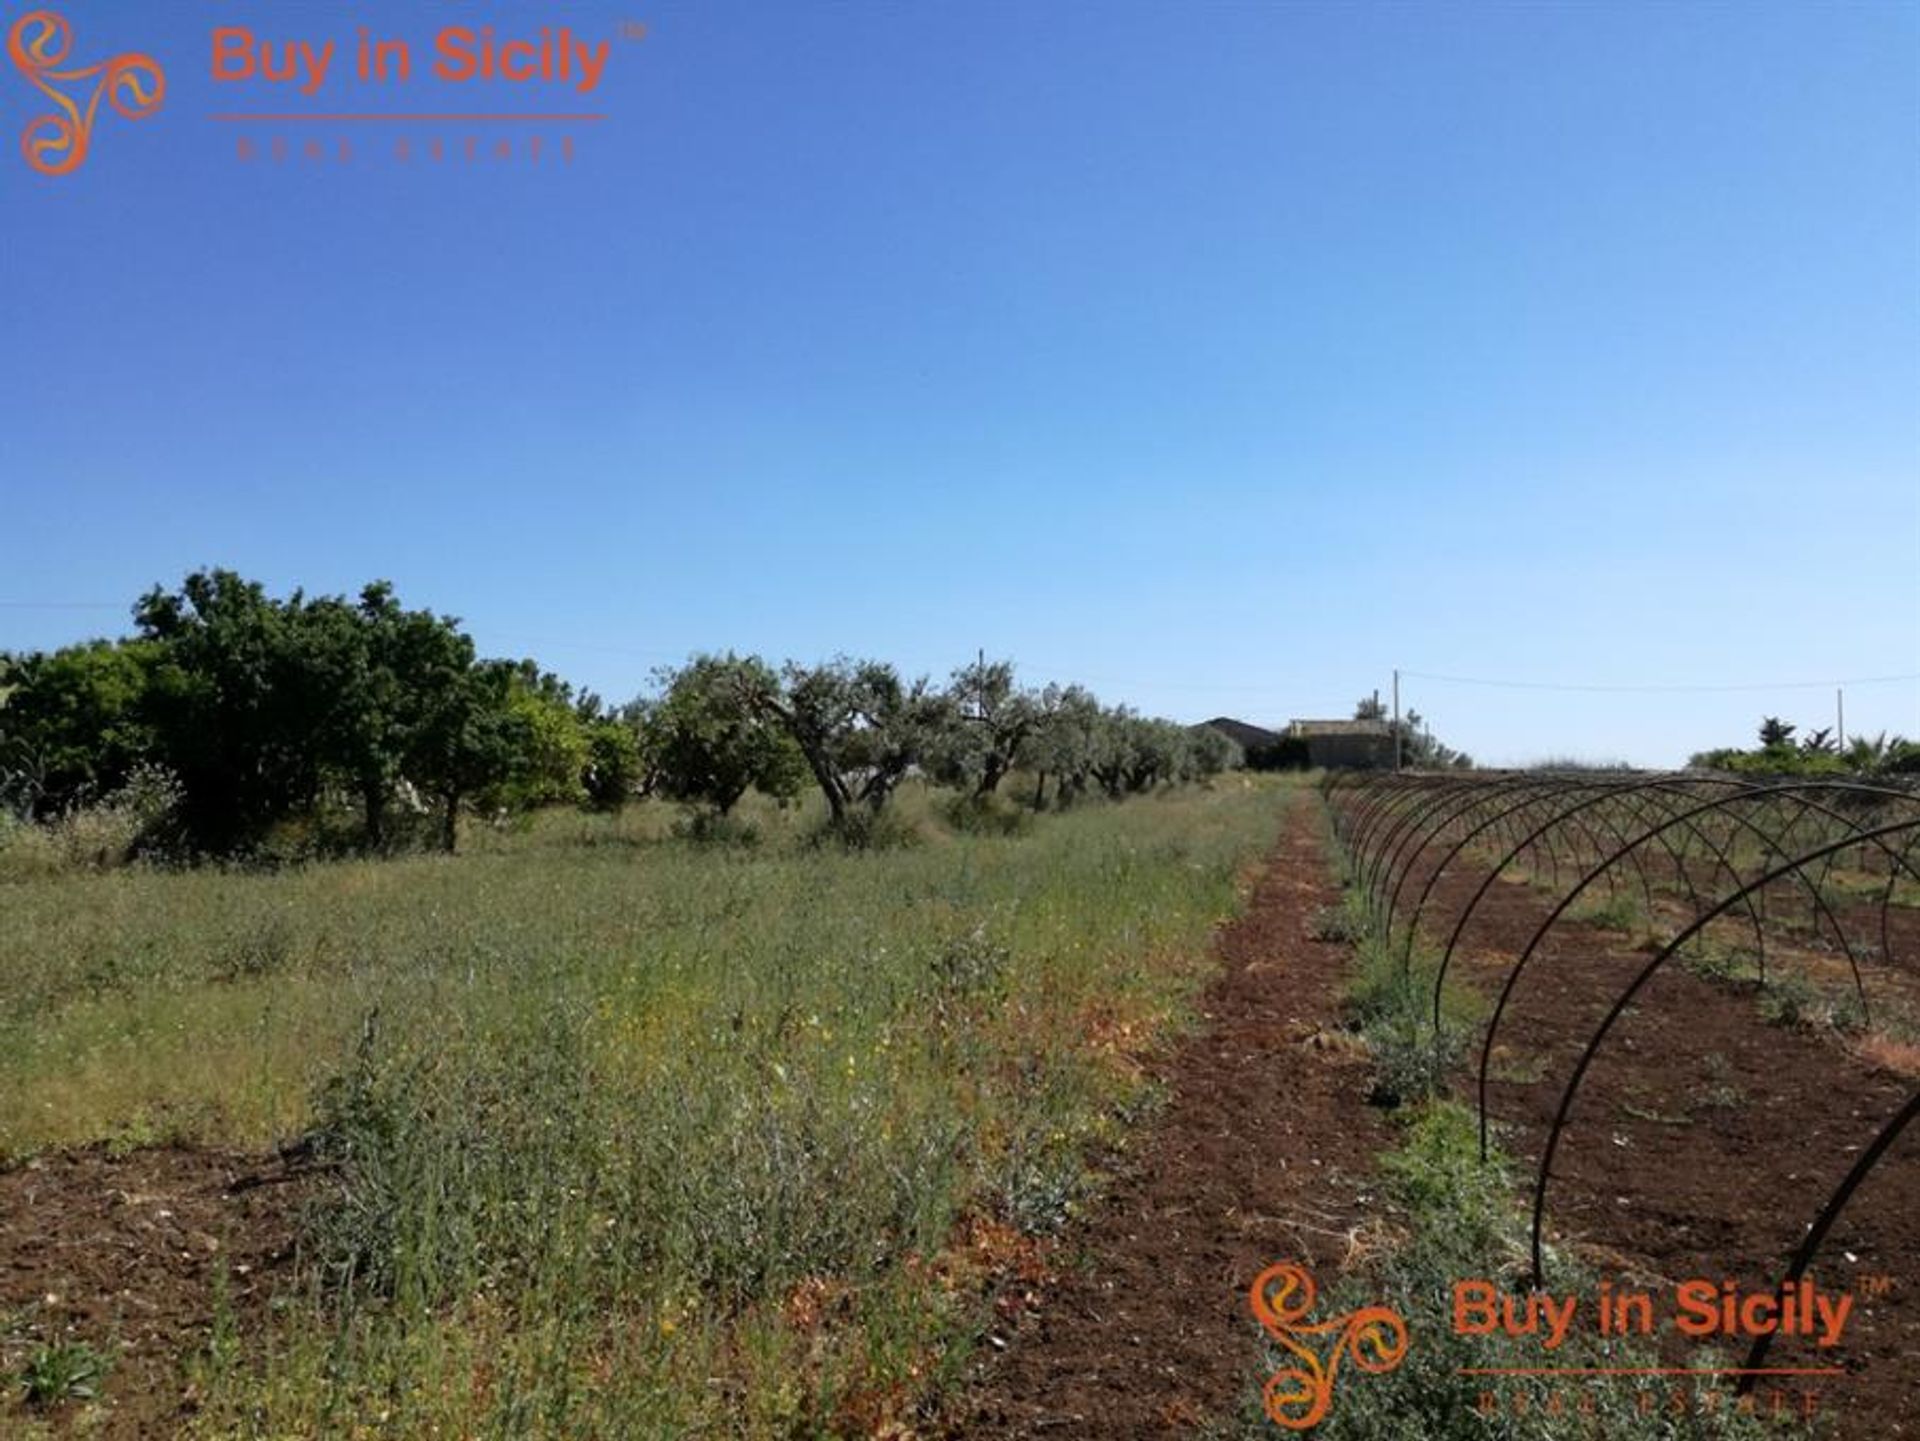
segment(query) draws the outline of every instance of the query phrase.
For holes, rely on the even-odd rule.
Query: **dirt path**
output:
[[[1068,1242],[1078,1257],[1001,1354],[987,1353],[954,1435],[985,1438],[1057,1434],[1138,1437],[1190,1435],[1204,1419],[1232,1416],[1256,1382],[1256,1338],[1244,1296],[1251,1279],[1275,1259],[1303,1260],[1327,1284],[1348,1254],[1350,1234],[1372,1207],[1367,1176],[1370,1159],[1390,1143],[1383,1120],[1364,1103],[1365,1063],[1338,1037],[1340,999],[1351,950],[1310,938],[1316,913],[1339,899],[1323,853],[1318,806],[1303,792],[1291,800],[1281,840],[1243,915],[1219,934],[1224,970],[1202,1003],[1207,1025],[1162,1070],[1171,1103],[1082,1234]]]

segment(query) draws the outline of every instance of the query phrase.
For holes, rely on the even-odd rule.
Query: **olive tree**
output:
[[[987,662],[983,660],[954,671],[948,691],[948,724],[934,744],[930,767],[937,780],[963,788],[977,802],[995,793],[1003,779],[1016,765],[1030,759],[1029,752],[1043,721],[1042,704],[1032,693],[1015,688],[1013,663],[1007,661]]]
[[[1216,776],[1227,770],[1241,767],[1246,761],[1241,747],[1230,737],[1211,726],[1201,726],[1188,733],[1192,772],[1197,778],[1206,779]]]
[[[821,790],[834,828],[845,829],[856,807],[878,815],[901,780],[924,756],[951,722],[950,702],[922,678],[907,684],[890,664],[841,657],[820,666],[786,665],[779,687],[764,687],[753,693],[753,704],[780,723],[797,746]]]
[[[1068,806],[1086,790],[1099,747],[1104,712],[1096,698],[1082,687],[1049,685],[1036,698],[1037,723],[1028,745],[1029,760],[1037,775],[1033,807],[1040,810],[1045,803],[1048,777],[1055,781],[1055,806]]]

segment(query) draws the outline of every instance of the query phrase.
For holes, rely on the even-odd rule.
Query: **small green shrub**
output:
[[[1802,973],[1791,970],[1781,970],[1759,996],[1759,1005],[1762,1016],[1769,1025],[1790,1029],[1802,1028],[1811,1024],[1820,1011],[1820,993]]]
[[[671,831],[675,837],[698,845],[726,848],[748,849],[757,846],[761,839],[760,830],[753,822],[730,813],[723,813],[708,809],[699,809],[691,812],[675,823]]]
[[[1623,932],[1636,932],[1646,927],[1647,917],[1642,904],[1626,891],[1619,891],[1609,896],[1572,907],[1567,914],[1567,919],[1605,929]]]
[[[108,1368],[107,1358],[84,1342],[59,1342],[39,1345],[30,1354],[20,1376],[20,1382],[29,1405],[47,1409],[72,1400],[87,1401],[97,1399],[101,1383]]]
[[[865,807],[847,810],[838,822],[828,817],[808,837],[815,846],[835,846],[852,851],[877,851],[918,846],[924,838],[919,830],[890,807],[876,811]]]
[[[1857,991],[1849,989],[1827,1007],[1826,1023],[1834,1030],[1846,1034],[1856,1034],[1865,1030],[1868,1023],[1867,1011]]]
[[[1367,937],[1369,927],[1364,912],[1357,902],[1350,900],[1342,905],[1321,907],[1316,913],[1311,924],[1310,935],[1314,941],[1356,943]]]
[[[948,824],[957,831],[969,834],[1012,836],[1026,833],[1033,825],[1033,813],[994,792],[983,796],[964,794],[953,796],[942,805],[941,813]]]
[[[1721,1052],[1711,1052],[1704,1059],[1705,1081],[1694,1094],[1700,1104],[1713,1109],[1734,1109],[1744,1106],[1747,1100],[1746,1092],[1737,1085],[1734,1071],[1728,1058]]]
[[[980,926],[947,942],[936,956],[933,969],[942,992],[958,996],[974,995],[997,988],[1011,959],[1010,949],[989,939],[985,926]]]
[[[1702,936],[1696,936],[1683,953],[1683,963],[1688,970],[1706,980],[1725,983],[1747,979],[1754,975],[1756,958],[1753,952],[1743,948],[1725,945]]]
[[[163,860],[176,858],[182,848],[179,815],[182,792],[172,773],[156,765],[137,766],[120,788],[93,803],[75,806],[39,824],[11,818],[0,831],[0,852],[6,855],[8,869],[24,875],[111,869],[138,859]]]
[[[1072,1217],[1077,1200],[1087,1191],[1087,1173],[1072,1149],[1062,1144],[1044,1144],[1020,1151],[1008,1161],[1000,1185],[1000,1203],[1007,1220],[1027,1235],[1044,1235],[1056,1232]]]
[[[59,848],[48,828],[0,809],[0,881],[23,881],[59,875],[65,867]]]
[[[1364,1033],[1374,1061],[1373,1087],[1370,1096],[1373,1103],[1390,1107],[1413,1104],[1446,1095],[1449,1076],[1462,1057],[1464,1034],[1448,1026],[1437,1032],[1410,1015],[1402,1015],[1370,1025]]]
[[[221,942],[213,973],[226,980],[252,978],[284,970],[292,959],[296,946],[296,929],[294,919],[284,912],[271,912],[237,922],[232,932]]]

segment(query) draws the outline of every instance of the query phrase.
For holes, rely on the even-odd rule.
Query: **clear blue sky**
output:
[[[1912,5],[938,5],[67,3],[79,58],[145,48],[168,69],[166,107],[137,125],[103,110],[86,166],[57,182],[26,170],[15,137],[45,103],[9,69],[0,83],[0,648],[123,632],[135,594],[205,564],[327,593],[390,577],[405,600],[462,616],[486,652],[527,654],[616,700],[640,690],[651,666],[709,647],[812,660],[845,649],[940,675],[984,646],[1039,678],[1084,678],[1106,697],[1183,718],[1341,714],[1391,672],[1656,686],[1818,680],[1920,672],[1920,10]],[[1833,709],[1828,690],[1605,696],[1478,689],[1414,680],[1406,692],[1445,738],[1495,762],[1566,753],[1658,764],[1749,735],[1762,710],[1820,724]],[[534,84],[369,86],[337,73],[315,98],[210,77],[213,27],[349,45],[367,15],[426,54],[440,25],[492,23],[504,39],[564,21],[595,42],[640,19],[592,96]],[[352,164],[241,164],[217,111],[460,107],[595,110],[572,165],[393,163],[384,147],[429,127],[303,127],[362,147]],[[1920,731],[1920,684],[1850,689],[1848,729]]]

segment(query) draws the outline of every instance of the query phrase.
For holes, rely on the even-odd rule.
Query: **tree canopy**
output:
[[[758,657],[703,655],[655,674],[655,693],[612,712],[532,661],[482,658],[456,618],[404,606],[388,582],[372,582],[355,597],[272,594],[229,569],[194,571],[176,589],[152,588],[133,608],[134,636],[0,658],[0,806],[42,819],[103,800],[151,772],[165,775],[179,812],[171,829],[195,855],[246,856],[287,825],[337,813],[352,817],[353,844],[379,852],[420,835],[429,816],[438,845],[454,849],[463,813],[498,815],[560,804],[612,809],[645,792],[726,815],[750,789],[786,801],[812,780],[834,826],[856,831],[883,811],[902,782],[914,774],[957,789],[970,804],[990,803],[1017,771],[1032,777],[1032,805],[1068,805],[1095,790],[1113,798],[1211,775],[1242,761],[1228,737],[1106,706],[1081,686],[1022,687],[1012,661],[981,658],[952,672],[946,687],[867,657],[774,667]]]

